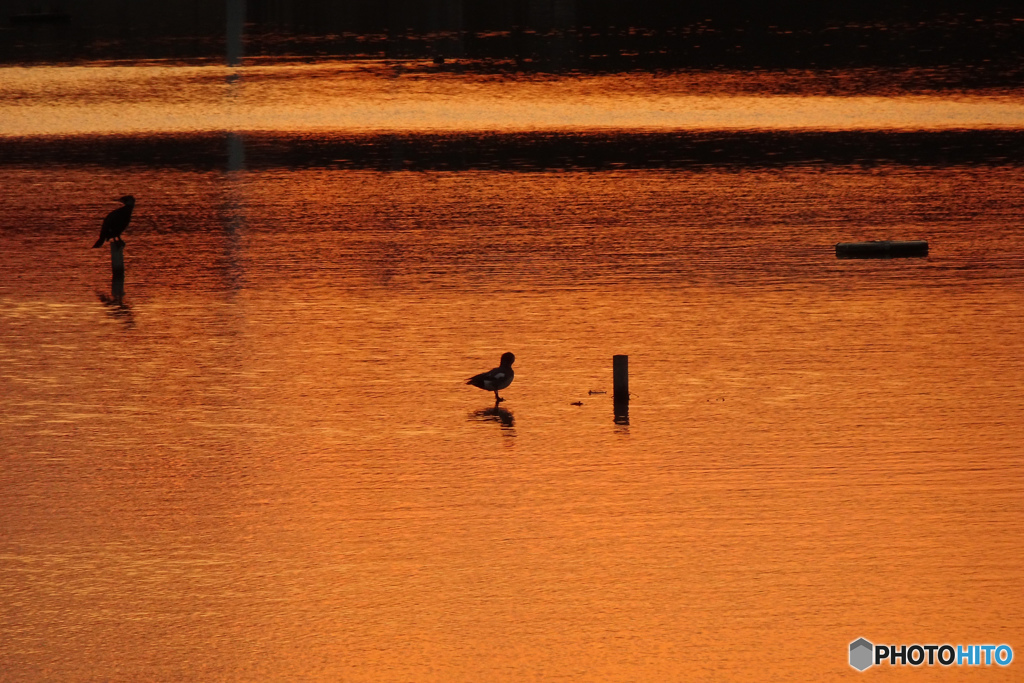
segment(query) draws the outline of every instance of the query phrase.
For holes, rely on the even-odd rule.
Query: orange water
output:
[[[877,643],[1008,643],[1021,656],[1024,380],[1024,236],[1021,168],[914,166],[515,172],[427,172],[280,168],[232,172],[162,167],[0,165],[0,680],[680,681],[831,680],[860,676],[847,665],[847,644],[860,636]],[[125,293],[112,286],[106,249],[89,250],[110,199],[131,189],[140,200],[127,239]],[[837,262],[834,242],[882,238],[929,239],[929,259]],[[517,375],[497,412],[490,395],[463,383],[511,350]],[[611,392],[612,354],[630,355],[629,424],[614,419]],[[1017,661],[1009,667],[965,667],[957,673],[976,680],[1016,680]],[[917,680],[937,672],[907,667],[897,675]]]
[[[371,61],[239,67],[157,66],[0,67],[0,135],[63,135],[224,130],[267,131],[428,131],[640,129],[657,130],[746,129],[944,129],[1024,127],[1024,95],[1018,91],[943,92],[917,88],[914,92],[858,90],[855,77],[842,71],[817,77],[769,73],[747,75],[698,73],[583,75],[562,78],[541,75],[512,77],[424,71],[422,65]]]

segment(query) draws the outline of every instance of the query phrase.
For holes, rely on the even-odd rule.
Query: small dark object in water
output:
[[[590,395],[594,395],[605,394],[608,392],[604,391],[594,390],[589,390],[588,393]]]
[[[857,258],[861,259],[870,258],[905,258],[924,257],[928,256],[929,250],[928,242],[924,240],[913,240],[911,241],[877,241],[850,243],[837,243],[835,249],[837,258]]]
[[[575,401],[577,402],[573,402],[569,405],[578,406],[582,406],[584,402],[580,401]]]

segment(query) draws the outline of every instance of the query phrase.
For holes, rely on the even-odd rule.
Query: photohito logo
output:
[[[1013,661],[1013,649],[1008,645],[927,645],[874,645],[862,637],[849,644],[849,665],[859,671],[863,671],[872,666],[887,663],[892,666],[899,665],[919,666],[923,664],[949,666],[989,666],[993,665],[1006,666]]]

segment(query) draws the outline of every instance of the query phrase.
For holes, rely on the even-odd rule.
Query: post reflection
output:
[[[624,400],[614,400],[614,423],[621,426],[628,427],[630,423],[629,420],[629,404],[628,399]]]
[[[235,292],[241,288],[243,270],[241,256],[241,235],[245,227],[245,142],[242,134],[232,131],[227,134],[227,166],[225,190],[224,216],[226,277],[229,291]],[[234,96],[233,88],[229,93],[229,99]]]
[[[107,311],[114,319],[122,321],[127,327],[132,328],[135,324],[134,315],[130,305],[124,301],[125,294],[124,277],[115,275],[112,278],[110,295],[100,290],[96,292],[99,301],[103,304]]]

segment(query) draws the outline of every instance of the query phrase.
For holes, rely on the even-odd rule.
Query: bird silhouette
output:
[[[495,391],[496,404],[505,400],[499,396],[498,391],[507,388],[512,382],[514,378],[514,373],[512,366],[515,360],[514,353],[506,352],[501,357],[499,366],[488,371],[474,376],[467,380],[466,384],[471,385],[489,391]]]
[[[112,240],[122,242],[121,235],[127,227],[131,219],[132,213],[135,203],[135,198],[129,194],[118,199],[124,205],[112,211],[106,216],[103,222],[99,238],[92,248],[99,248],[108,240]]]

